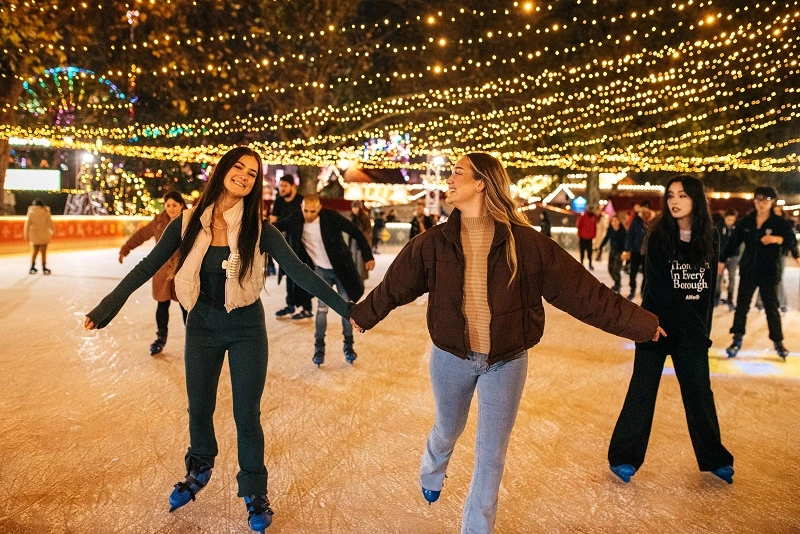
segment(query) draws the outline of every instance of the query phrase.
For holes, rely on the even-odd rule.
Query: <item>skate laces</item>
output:
[[[266,496],[254,496],[245,497],[245,502],[250,516],[267,514],[272,516],[274,512],[271,510],[269,501],[267,500]]]
[[[180,492],[185,491],[190,494],[191,500],[195,501],[195,494],[204,488],[210,478],[211,467],[207,465],[203,465],[193,464],[191,468],[187,473],[184,481],[180,481],[173,486]]]

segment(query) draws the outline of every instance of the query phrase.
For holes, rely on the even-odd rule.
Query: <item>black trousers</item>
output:
[[[167,300],[168,301],[158,301],[156,313],[156,317],[157,329],[160,331],[167,331],[169,320],[169,309],[171,301]],[[187,316],[187,310],[183,306],[179,304],[182,313],[184,325],[186,324]]]
[[[656,400],[667,352],[651,343],[636,345],[634,368],[627,395],[612,436],[608,452],[609,465],[631,464],[638,470],[643,463],[651,431]],[[680,352],[672,355],[676,375],[679,383],[691,440],[700,471],[711,471],[721,467],[733,465],[733,457],[721,443],[720,430],[710,382],[707,350]]]
[[[582,265],[583,263],[585,253],[588,256],[589,266],[592,266],[592,245],[593,241],[591,238],[587,239],[579,238],[579,242],[580,260]]]
[[[754,294],[757,288],[760,294],[767,320],[770,339],[775,342],[783,341],[782,327],[777,294],[778,284],[758,282],[751,278],[742,276],[740,279],[733,325],[729,331],[737,337],[743,337],[746,329],[746,318],[751,305]]]
[[[630,281],[631,295],[635,295],[637,284],[637,276],[640,270],[643,274],[642,285],[642,289],[644,286],[644,262],[645,256],[637,252],[631,252],[629,263],[630,275]]]

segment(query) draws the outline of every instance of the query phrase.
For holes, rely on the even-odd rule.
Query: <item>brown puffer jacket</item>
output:
[[[652,340],[659,321],[655,315],[628,301],[601,283],[555,242],[530,227],[513,225],[518,263],[518,274],[509,286],[511,271],[506,261],[505,248],[508,231],[503,225],[495,223],[495,232],[489,255],[487,290],[491,319],[490,327],[491,345],[488,363],[492,364],[512,357],[538,343],[543,333],[545,319],[543,299],[580,320],[607,332],[641,342]],[[436,226],[412,239],[401,251],[387,271],[383,281],[360,303],[352,311],[351,316],[355,323],[366,329],[372,328],[396,307],[411,302],[428,291],[427,324],[432,341],[438,347],[464,359],[470,350],[466,330],[466,322],[463,311],[464,255],[461,243],[460,212],[454,209],[447,223]]]
[[[173,279],[174,270],[177,264],[177,252],[156,272],[152,279],[152,294],[154,299],[159,302],[171,300],[178,301],[175,291]],[[169,215],[165,211],[155,216],[152,221],[132,235],[120,250],[120,256],[127,256],[131,251],[153,237],[158,242],[167,226],[171,221]]]

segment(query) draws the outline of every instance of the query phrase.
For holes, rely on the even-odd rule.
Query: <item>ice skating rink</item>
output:
[[[118,265],[116,249],[48,253],[52,276],[29,275],[27,255],[0,256],[0,374],[0,532],[17,533],[209,533],[248,532],[245,507],[236,494],[236,448],[228,370],[223,368],[215,422],[220,452],[210,483],[194,503],[168,514],[167,494],[184,474],[183,458],[188,441],[183,359],[183,329],[177,304],[172,306],[169,339],[163,354],[151,358],[148,348],[155,335],[154,306],[149,283],[135,293],[108,328],[87,333],[82,327],[84,316],[146,252],[143,246]],[[712,379],[724,443],[735,456],[735,482],[731,486],[696,468],[675,375],[665,369],[647,460],[629,485],[622,484],[607,468],[606,449],[632,370],[633,344],[594,329],[548,306],[545,337],[530,353],[529,374],[509,452],[499,503],[496,533],[678,533],[682,532],[781,533],[800,532],[800,327],[798,267],[791,265],[786,272],[791,310],[782,318],[787,345],[793,352],[784,364],[773,352],[763,312],[751,311],[742,353],[734,361],[724,358],[733,314],[721,305],[715,312],[711,358]],[[425,324],[425,303],[421,301],[395,311],[373,331],[356,335],[357,362],[348,366],[342,355],[339,322],[329,313],[327,361],[320,370],[312,364],[313,322],[276,321],[273,313],[284,305],[285,289],[271,276],[262,295],[267,314],[270,356],[262,409],[270,499],[276,514],[270,533],[457,533],[473,461],[475,410],[454,454],[440,501],[429,507],[422,498],[416,472],[434,414],[427,368],[430,343]],[[394,256],[383,253],[366,285],[375,286]],[[607,283],[606,264],[597,262],[595,274]]]

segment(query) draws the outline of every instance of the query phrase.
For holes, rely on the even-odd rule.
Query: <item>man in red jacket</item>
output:
[[[589,270],[594,270],[592,263],[592,244],[597,232],[596,228],[598,220],[592,208],[587,207],[577,220],[577,228],[579,241],[580,261],[583,266],[584,254],[588,257],[589,265]]]

